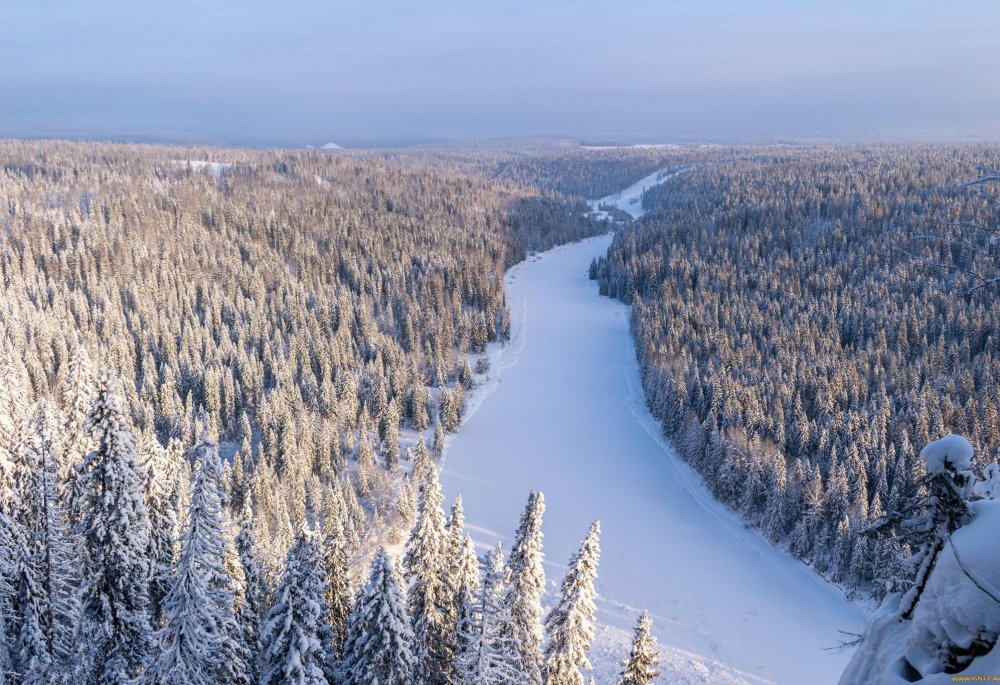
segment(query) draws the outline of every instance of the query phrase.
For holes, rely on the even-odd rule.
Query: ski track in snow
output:
[[[507,552],[530,490],[543,490],[547,501],[544,522],[548,607],[554,600],[568,561],[594,518],[602,521],[597,632],[591,652],[596,683],[614,684],[640,610],[649,609],[662,653],[661,682],[762,685],[834,684],[851,654],[823,650],[838,645],[841,630],[859,632],[866,616],[836,588],[751,530],[707,492],[700,477],[677,456],[646,409],[628,323],[629,307],[601,296],[586,273],[591,258],[606,251],[611,236],[603,236],[556,248],[510,269],[505,282],[512,317],[512,341],[490,350],[491,370],[471,394],[461,432],[448,440],[441,478],[447,497],[463,496],[469,530],[481,550],[502,541]]]

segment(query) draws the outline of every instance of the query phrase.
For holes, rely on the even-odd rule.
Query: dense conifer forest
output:
[[[1000,447],[996,203],[990,187],[962,183],[1000,164],[1000,149],[976,146],[528,148],[439,149],[331,154],[79,143],[1,141],[0,202],[0,683],[411,685],[583,685],[594,635],[601,524],[592,523],[548,603],[542,542],[543,494],[530,492],[508,552],[501,544],[478,556],[465,525],[462,499],[445,503],[436,463],[466,411],[466,396],[489,371],[488,345],[512,336],[503,275],[533,252],[616,229],[610,250],[589,266],[601,293],[628,302],[646,399],[664,432],[717,497],[772,539],[860,598],[904,591],[902,607],[912,615],[946,537],[973,518],[969,497],[994,498],[1000,471],[989,463]],[[646,216],[629,226],[594,220],[585,199],[611,193],[663,168],[681,172],[643,193]],[[649,614],[641,614],[619,682],[646,685],[656,678],[660,659]],[[944,659],[955,669],[993,647],[988,634],[965,646],[948,643]],[[920,448],[948,433],[967,435],[971,445],[950,437],[919,459]],[[929,524],[915,536],[904,530],[914,510]]]
[[[1000,222],[994,187],[963,184],[1000,165],[1000,150],[991,146],[842,147],[745,149],[731,159],[715,159],[698,165],[644,194],[643,203],[653,211],[634,227],[618,233],[608,254],[590,267],[603,293],[632,304],[632,323],[648,404],[679,451],[703,476],[714,494],[796,555],[848,588],[881,595],[907,587],[914,570],[900,564],[910,554],[908,543],[894,534],[869,535],[872,526],[918,499],[924,491],[924,464],[917,456],[925,445],[949,432],[967,436],[975,450],[974,470],[981,471],[1000,449],[1000,352],[1000,312],[992,279],[998,255],[994,233]]]
[[[532,495],[509,560],[499,548],[479,561],[465,532],[460,499],[445,517],[434,459],[462,419],[466,393],[485,369],[480,352],[510,335],[502,281],[506,267],[531,252],[607,230],[585,216],[586,206],[509,181],[316,153],[278,153],[126,145],[0,142],[0,230],[2,234],[0,327],[0,683],[542,683],[576,683],[593,627],[593,582],[599,551],[596,523],[570,568],[560,604],[542,622],[541,495]],[[402,563],[380,548],[398,548],[411,528]],[[559,638],[541,652],[544,632]]]

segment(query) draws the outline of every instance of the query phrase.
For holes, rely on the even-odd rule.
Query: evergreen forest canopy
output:
[[[702,474],[714,494],[791,551],[843,585],[879,596],[907,587],[913,571],[900,563],[909,556],[909,545],[895,535],[864,534],[884,517],[903,510],[923,493],[924,466],[916,456],[930,441],[952,432],[968,437],[975,449],[974,470],[981,471],[1000,449],[1000,310],[994,286],[984,288],[999,256],[993,231],[1000,227],[1000,210],[994,187],[960,185],[1000,165],[1000,150],[994,146],[843,146],[746,150],[736,158],[698,165],[643,195],[650,213],[632,229],[618,233],[610,250],[590,268],[603,293],[633,304],[632,326],[649,406],[682,455]]]

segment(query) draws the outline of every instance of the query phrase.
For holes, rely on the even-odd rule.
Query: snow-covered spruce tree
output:
[[[419,500],[417,521],[406,545],[404,568],[409,587],[408,604],[416,638],[417,680],[425,685],[448,684],[454,656],[452,652],[454,625],[448,623],[450,598],[448,589],[447,536],[444,513],[441,507],[443,499],[436,469],[432,465],[423,472],[425,478]]]
[[[152,685],[243,685],[249,683],[246,665],[247,657],[235,614],[233,581],[224,568],[227,545],[225,534],[226,518],[223,510],[222,471],[217,444],[204,437],[192,450],[196,470],[191,492],[187,529],[181,540],[181,547],[170,588],[163,601],[163,625],[157,634],[158,647],[156,657],[148,671],[146,681]]]
[[[238,532],[233,543],[243,575],[243,583],[236,609],[237,620],[243,635],[242,640],[249,657],[247,661],[247,672],[253,683],[257,680],[256,662],[261,650],[260,637],[261,625],[268,611],[268,589],[264,571],[259,561],[254,530],[255,523],[252,512],[250,498],[246,498],[244,504]]]
[[[83,678],[90,685],[121,685],[138,676],[148,661],[152,641],[148,593],[150,566],[145,554],[149,544],[150,524],[142,493],[143,477],[135,457],[135,439],[126,422],[126,414],[114,379],[105,373],[98,384],[98,393],[86,424],[98,446],[87,455],[82,468],[83,494],[80,529],[84,545],[81,602],[81,635],[84,641]]]
[[[56,675],[51,646],[43,626],[45,610],[45,599],[35,583],[35,570],[30,567],[30,557],[27,550],[23,548],[17,574],[18,585],[17,596],[17,619],[19,623],[13,671],[17,673],[20,685],[47,685],[55,680]]]
[[[508,564],[511,571],[511,581],[514,592],[514,603],[512,607],[524,667],[528,684],[541,685],[541,649],[544,636],[541,601],[545,591],[545,577],[543,561],[541,525],[545,507],[543,493],[531,492],[525,509],[522,513]]]
[[[649,685],[659,675],[657,671],[660,661],[660,656],[656,646],[656,638],[651,634],[652,624],[647,611],[643,611],[634,630],[634,635],[629,655],[624,664],[624,669],[621,673],[618,685]]]
[[[324,598],[325,584],[321,552],[314,535],[307,527],[302,527],[286,556],[284,571],[280,582],[274,592],[274,599],[261,633],[261,641],[265,649],[262,656],[260,685],[331,685],[330,677],[333,673],[333,664],[329,654],[331,632],[328,622],[328,609]]]
[[[458,496],[452,506],[446,526],[445,555],[445,562],[447,566],[447,590],[449,597],[446,607],[446,620],[449,625],[457,626],[467,600],[467,592],[473,590],[478,581],[478,561],[474,556],[471,568],[467,566],[467,559],[464,553],[466,536],[464,526],[464,510],[461,496]],[[458,649],[457,643],[453,638],[450,647],[453,653]]]
[[[343,685],[413,685],[416,664],[413,647],[414,636],[400,580],[386,551],[381,548],[372,563],[369,579],[359,594],[350,618],[342,665]]]
[[[455,570],[452,584],[457,588],[455,601],[458,605],[455,622],[456,628],[454,646],[455,654],[460,653],[465,647],[464,636],[456,629],[467,615],[471,603],[480,589],[479,566],[479,560],[476,555],[475,546],[470,536],[466,535],[460,553],[460,559]]]
[[[88,415],[97,392],[96,381],[93,366],[85,345],[77,343],[74,347],[68,363],[68,370],[62,389],[62,405],[65,416],[64,445],[63,461],[60,465],[60,481],[64,487],[63,496],[73,523],[78,523],[72,517],[82,496],[81,483],[77,467],[93,446],[92,437],[86,427]]]
[[[583,685],[584,679],[581,669],[590,670],[591,666],[587,656],[594,633],[594,620],[596,592],[594,586],[600,554],[599,542],[600,522],[594,521],[579,550],[571,557],[568,571],[561,585],[559,601],[546,617],[545,626],[548,639],[543,658],[542,672],[544,685]]]
[[[141,441],[138,451],[139,462],[145,476],[143,494],[150,520],[150,534],[147,555],[151,565],[150,594],[151,617],[155,626],[159,626],[162,613],[162,603],[172,584],[173,567],[176,553],[176,533],[178,526],[178,511],[180,504],[179,467],[172,459],[173,455],[154,438],[147,438]]]
[[[56,448],[61,420],[56,410],[45,400],[33,406],[31,421],[26,424],[19,448],[15,473],[14,514],[23,535],[24,572],[30,575],[29,582],[32,597],[38,604],[37,610],[47,652],[47,662],[58,668],[65,668],[76,653],[76,631],[79,618],[77,559],[78,546],[69,530],[60,502],[58,473],[60,462]]]
[[[31,388],[23,363],[7,343],[0,350],[0,498],[6,498],[13,478],[13,467],[19,436],[19,427],[26,418]]]
[[[437,416],[434,421],[432,450],[435,456],[439,458],[442,456],[445,446],[445,430],[443,427],[439,416]]]
[[[515,628],[515,620],[512,614],[513,594],[510,584],[510,570],[505,566],[502,547],[499,543],[496,548],[485,555],[482,561],[482,583],[458,627],[464,650],[456,656],[455,673],[457,682],[463,685],[519,685],[527,682],[521,658],[521,651]]]
[[[16,523],[0,507],[0,685],[7,685],[11,682],[14,672],[14,657],[12,647],[17,632],[16,623],[13,619],[16,600],[18,558],[23,545],[20,541],[21,535]]]
[[[325,596],[329,610],[329,622],[332,632],[331,656],[335,659],[342,658],[347,635],[347,627],[351,611],[352,596],[351,595],[347,548],[347,544],[340,519],[331,517],[327,520],[324,550],[324,561],[327,583]]]

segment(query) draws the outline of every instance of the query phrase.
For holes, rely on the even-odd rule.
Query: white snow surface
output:
[[[661,184],[682,171],[675,168],[663,168],[641,179],[626,189],[598,199],[588,201],[592,211],[599,218],[606,218],[607,212],[600,210],[602,206],[611,206],[627,213],[634,219],[641,217],[645,212],[641,202],[642,193],[648,189]]]
[[[606,252],[611,236],[600,236],[534,256],[507,273],[506,291],[513,318],[511,343],[491,350],[491,370],[470,395],[464,426],[447,444],[441,482],[449,499],[463,495],[467,523],[476,543],[484,549],[502,540],[507,550],[531,489],[545,493],[544,546],[549,593],[546,610],[552,605],[568,561],[595,518],[602,523],[597,635],[590,655],[597,684],[614,684],[640,611],[648,608],[663,655],[662,683],[820,685],[836,683],[851,653],[824,651],[840,642],[839,630],[859,632],[866,616],[835,587],[749,529],[706,491],[701,479],[675,453],[646,409],[628,323],[629,307],[597,294],[597,285],[586,277],[591,257]]]
[[[960,471],[970,469],[973,455],[973,447],[966,438],[953,434],[949,434],[928,444],[920,451],[920,458],[925,462],[928,473],[937,474],[944,473],[946,462],[951,464],[953,469]]]
[[[952,644],[967,648],[977,634],[997,635],[1000,631],[1000,545],[996,545],[996,535],[1000,527],[1000,502],[984,500],[972,503],[973,521],[955,532],[943,549],[910,621],[903,621],[898,618],[899,595],[891,596],[873,616],[865,629],[865,640],[843,675],[840,685],[903,685],[912,682],[934,685],[955,682],[954,676],[945,673],[937,649],[944,644]],[[983,680],[1000,680],[1000,649],[994,647],[989,653],[974,660],[959,676],[979,677]]]

